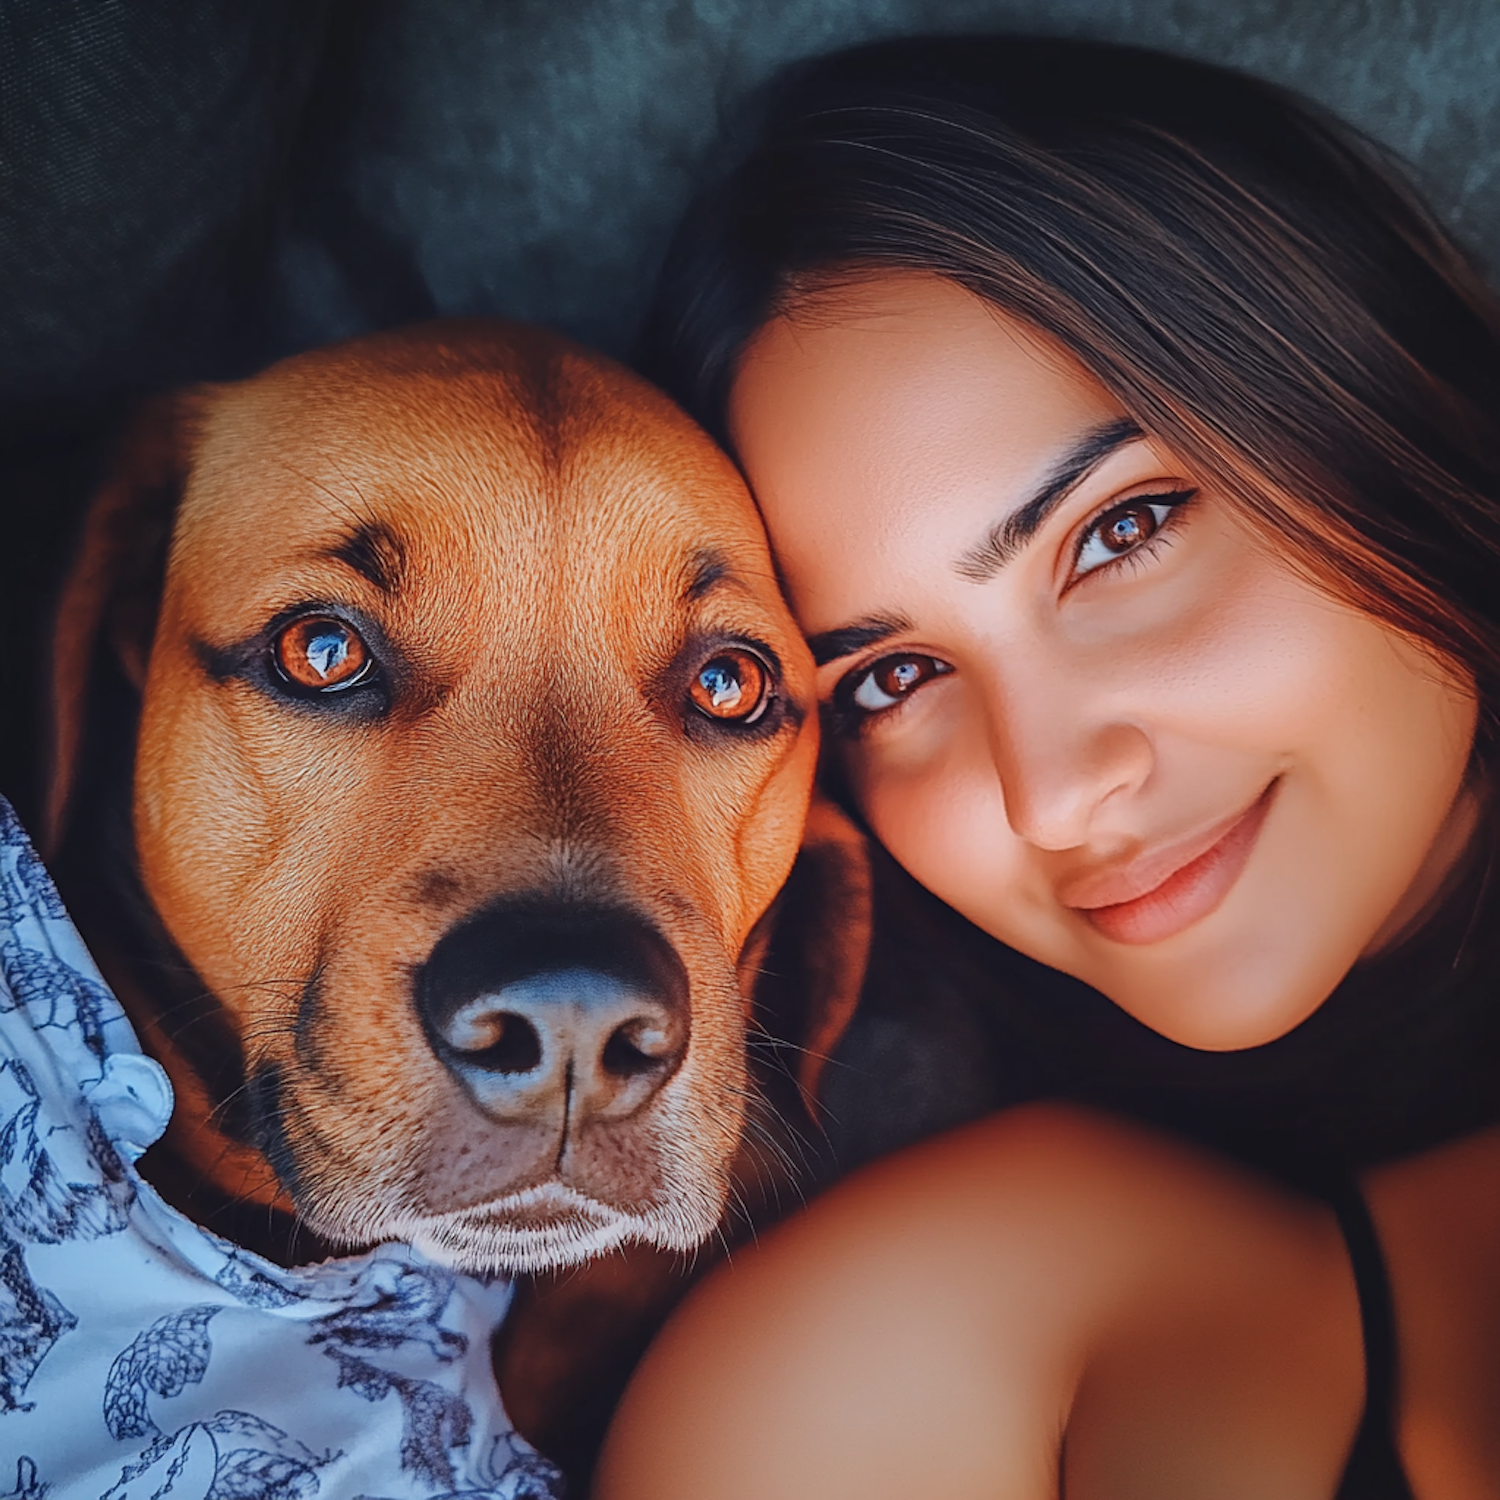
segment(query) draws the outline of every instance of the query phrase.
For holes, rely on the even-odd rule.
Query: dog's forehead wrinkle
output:
[[[253,383],[229,388],[210,421],[184,499],[189,527],[202,514],[252,530],[270,515],[306,527],[321,522],[342,532],[391,518],[405,501],[418,500],[437,511],[483,510],[475,501],[499,494],[509,505],[529,495],[541,500],[555,476],[539,438],[512,409],[497,421],[494,377],[434,381],[425,375],[363,385],[277,380],[273,370],[268,391]],[[242,504],[248,486],[256,494],[256,506]],[[443,423],[434,426],[432,410],[443,411]]]

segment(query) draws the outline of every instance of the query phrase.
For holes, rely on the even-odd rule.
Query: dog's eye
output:
[[[317,691],[334,691],[350,687],[365,678],[372,668],[373,659],[360,635],[345,622],[331,617],[310,617],[294,621],[277,635],[272,646],[272,659],[280,675],[295,687]]]
[[[739,649],[728,649],[719,652],[698,669],[689,689],[691,699],[698,711],[716,721],[740,724],[754,723],[764,712],[771,698],[771,674],[764,662],[750,652]]]

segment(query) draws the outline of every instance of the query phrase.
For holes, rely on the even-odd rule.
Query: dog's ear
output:
[[[43,825],[43,847],[50,858],[61,848],[84,755],[90,717],[102,673],[109,670],[137,704],[146,674],[174,515],[207,396],[201,387],[147,403],[126,429],[105,479],[86,512],[76,552],[60,592],[51,651],[50,750]]]
[[[742,987],[754,995],[757,1017],[773,1043],[795,1048],[795,1065],[790,1068],[809,1113],[814,1113],[821,1079],[828,1060],[856,1010],[865,976],[872,930],[872,876],[868,836],[833,802],[820,794],[814,798],[800,852],[785,887],[752,934],[741,961]]]

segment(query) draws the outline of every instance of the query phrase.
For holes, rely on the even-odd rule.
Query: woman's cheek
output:
[[[955,715],[931,715],[934,722],[905,726],[885,743],[863,743],[852,748],[845,764],[851,792],[878,840],[917,881],[994,934],[1014,941],[1023,913],[1040,903],[1040,893],[1028,892],[1026,848],[1008,824],[1002,788],[982,725]]]

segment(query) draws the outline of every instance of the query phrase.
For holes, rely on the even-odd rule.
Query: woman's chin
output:
[[[1359,959],[1358,938],[1342,942],[1316,922],[1241,925],[1215,919],[1233,915],[1222,911],[1172,941],[1115,951],[1104,965],[1088,964],[1093,973],[1077,973],[1138,1021],[1181,1045],[1204,1051],[1240,1050],[1268,1044],[1296,1028],[1318,1009]]]

